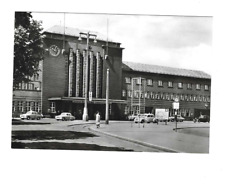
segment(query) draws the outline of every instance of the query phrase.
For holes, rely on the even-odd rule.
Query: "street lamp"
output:
[[[88,96],[88,65],[89,49],[89,39],[90,37],[94,37],[94,43],[98,42],[97,41],[96,39],[97,35],[93,34],[88,33],[90,32],[85,33],[81,32],[80,31],[78,40],[82,40],[81,36],[83,35],[87,37],[87,41],[86,56],[86,66],[85,75],[86,73],[85,78],[86,81],[85,86],[85,98],[84,107],[82,119],[85,121],[88,121],[88,110],[87,106]]]

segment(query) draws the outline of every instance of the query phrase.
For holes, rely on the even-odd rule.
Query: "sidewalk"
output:
[[[174,129],[176,124],[171,122],[166,125],[164,123],[154,124],[153,123],[142,125],[144,124],[137,124],[130,122],[111,122],[107,125],[102,123],[101,126],[98,130],[94,125],[90,125],[90,129],[97,132],[115,137],[132,142],[151,147],[159,149],[163,151],[171,152],[192,153],[209,153],[209,137],[201,133],[209,132],[209,124],[203,123],[197,123],[195,124],[191,122],[186,122],[178,123],[178,128],[176,132]],[[200,132],[200,135],[196,134],[186,133],[191,131],[194,133],[196,132]]]

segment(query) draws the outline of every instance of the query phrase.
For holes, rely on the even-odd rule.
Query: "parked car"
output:
[[[210,122],[210,117],[207,115],[200,115],[198,119],[198,122]]]
[[[168,119],[162,119],[154,118],[153,121],[153,123],[164,122],[168,122]]]
[[[42,118],[42,114],[37,113],[39,112],[33,111],[29,111],[24,114],[21,114],[20,117],[22,120],[25,119],[30,120],[31,119],[35,119],[40,120]]]
[[[147,114],[140,114],[135,117],[134,122],[137,123],[145,123],[143,122],[148,123],[153,122],[154,118],[154,114],[149,114],[151,113]]]
[[[64,121],[71,120],[75,120],[75,118],[72,114],[67,112],[62,112],[64,113],[59,114],[61,115],[55,116],[55,118],[58,122],[60,120]]]
[[[181,115],[177,115],[177,122],[183,122],[185,118],[184,119]],[[175,117],[174,116],[170,116],[172,117],[169,117],[168,121],[172,121],[171,122],[175,121]]]
[[[127,119],[130,121],[133,121],[135,118],[136,117],[138,116],[133,114],[132,115],[128,115]]]

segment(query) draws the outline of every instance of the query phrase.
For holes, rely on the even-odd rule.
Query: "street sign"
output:
[[[179,102],[173,102],[172,104],[172,108],[175,109],[179,109]]]
[[[89,91],[89,101],[92,101],[92,92]]]

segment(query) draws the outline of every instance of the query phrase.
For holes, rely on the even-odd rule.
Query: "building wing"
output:
[[[211,79],[211,76],[208,74],[202,71],[177,68],[163,66],[148,64],[143,64],[131,62],[123,62],[122,68],[124,69],[122,70],[132,71],[143,72],[159,74],[163,74],[170,75],[188,77],[198,78],[207,79]]]

